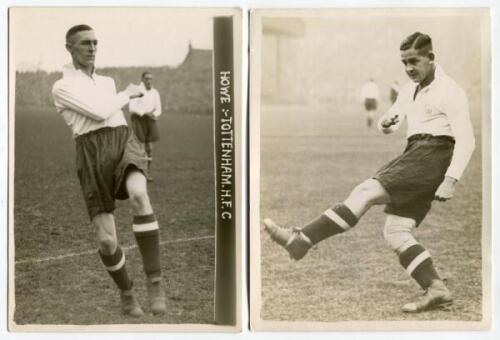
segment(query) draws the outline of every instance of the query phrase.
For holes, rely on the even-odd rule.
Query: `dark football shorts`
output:
[[[376,110],[377,108],[377,100],[374,98],[366,98],[364,103],[365,105],[365,109],[368,111]]]
[[[389,194],[391,198],[391,203],[386,205],[385,213],[411,218],[420,224],[430,209],[436,190],[442,182],[451,160],[455,143],[453,138],[449,136],[434,136],[426,134],[418,134],[410,137],[404,153],[391,161],[377,171],[373,178],[379,181]]]
[[[156,120],[153,119],[147,116],[140,116],[132,113],[131,118],[132,126],[135,134],[140,142],[145,143],[151,142],[155,142],[159,140],[159,131]]]
[[[147,175],[147,156],[131,129],[127,126],[120,126],[116,127],[105,127],[80,136],[76,137],[76,159],[77,171],[88,212],[91,219],[101,212],[113,212],[115,208],[115,199],[123,200],[128,198],[128,193],[126,189],[125,180],[128,172],[133,169],[137,169]]]

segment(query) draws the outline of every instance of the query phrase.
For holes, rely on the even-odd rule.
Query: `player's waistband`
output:
[[[430,134],[413,134],[415,135],[411,135],[408,139],[408,142],[419,141],[428,140],[445,141],[443,142],[455,143],[455,139],[451,136],[447,135],[439,135],[435,136]]]
[[[124,125],[117,125],[119,126],[112,127],[106,126],[108,127],[104,127],[94,130],[88,132],[80,135],[77,135],[75,138],[76,141],[81,140],[88,139],[86,138],[91,138],[91,136],[99,135],[110,131],[114,131],[122,129],[124,130],[128,130],[130,126]]]

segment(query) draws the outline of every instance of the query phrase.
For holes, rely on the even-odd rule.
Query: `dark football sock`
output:
[[[150,215],[134,216],[133,225],[133,230],[143,261],[143,265],[144,271],[151,280],[161,277],[159,245],[159,227],[154,214],[148,214]]]
[[[118,246],[114,254],[110,255],[103,254],[99,249],[99,253],[101,260],[109,274],[117,285],[119,289],[124,290],[130,290],[132,287],[132,282],[129,277],[127,272],[126,265],[125,255],[120,247]]]
[[[427,250],[419,244],[415,244],[404,251],[399,255],[400,262],[410,276],[414,278],[419,285],[425,290],[431,285],[432,281],[440,278],[433,264],[431,256]]]
[[[302,232],[310,239],[313,244],[315,244],[333,235],[344,232],[356,225],[358,219],[346,205],[342,203],[336,205],[332,208],[327,210],[322,214],[302,228]]]

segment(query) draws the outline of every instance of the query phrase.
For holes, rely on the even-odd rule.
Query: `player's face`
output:
[[[142,80],[147,90],[150,90],[152,88],[153,76],[150,74],[145,74],[142,78]]]
[[[405,70],[408,76],[412,81],[416,83],[420,83],[428,77],[432,73],[433,69],[433,64],[431,58],[428,56],[424,56],[418,53],[418,51],[414,49],[409,49],[411,50],[401,51],[401,60],[405,67]]]
[[[95,63],[95,59],[97,50],[98,41],[93,30],[86,31],[81,31],[74,34],[67,46],[68,51],[71,53],[75,66],[84,68],[93,67]]]

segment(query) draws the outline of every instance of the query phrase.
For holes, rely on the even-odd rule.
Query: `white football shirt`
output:
[[[156,89],[152,88],[148,91],[145,86],[141,81],[140,87],[144,95],[141,97],[130,100],[129,105],[129,111],[134,114],[140,115],[141,116],[148,112],[152,113],[155,117],[159,117],[162,112],[162,106],[159,93]]]
[[[115,81],[112,78],[98,75],[94,72],[90,77],[82,71],[69,64],[64,67],[63,72],[63,77],[53,85],[52,94],[57,111],[62,115],[66,123],[72,130],[74,137],[105,127],[114,127],[127,124],[121,108],[129,102],[129,96],[124,92],[116,93]]]
[[[459,180],[468,163],[475,147],[475,140],[470,117],[468,99],[463,89],[436,64],[434,80],[414,97],[418,83],[410,82],[403,86],[396,101],[386,114],[381,117],[378,122],[378,128],[385,133],[389,133],[398,129],[405,118],[407,119],[407,137],[418,134],[444,135],[454,137],[455,145],[450,166],[445,175]],[[399,122],[387,129],[382,128],[381,124],[383,120],[394,117],[398,114]]]

